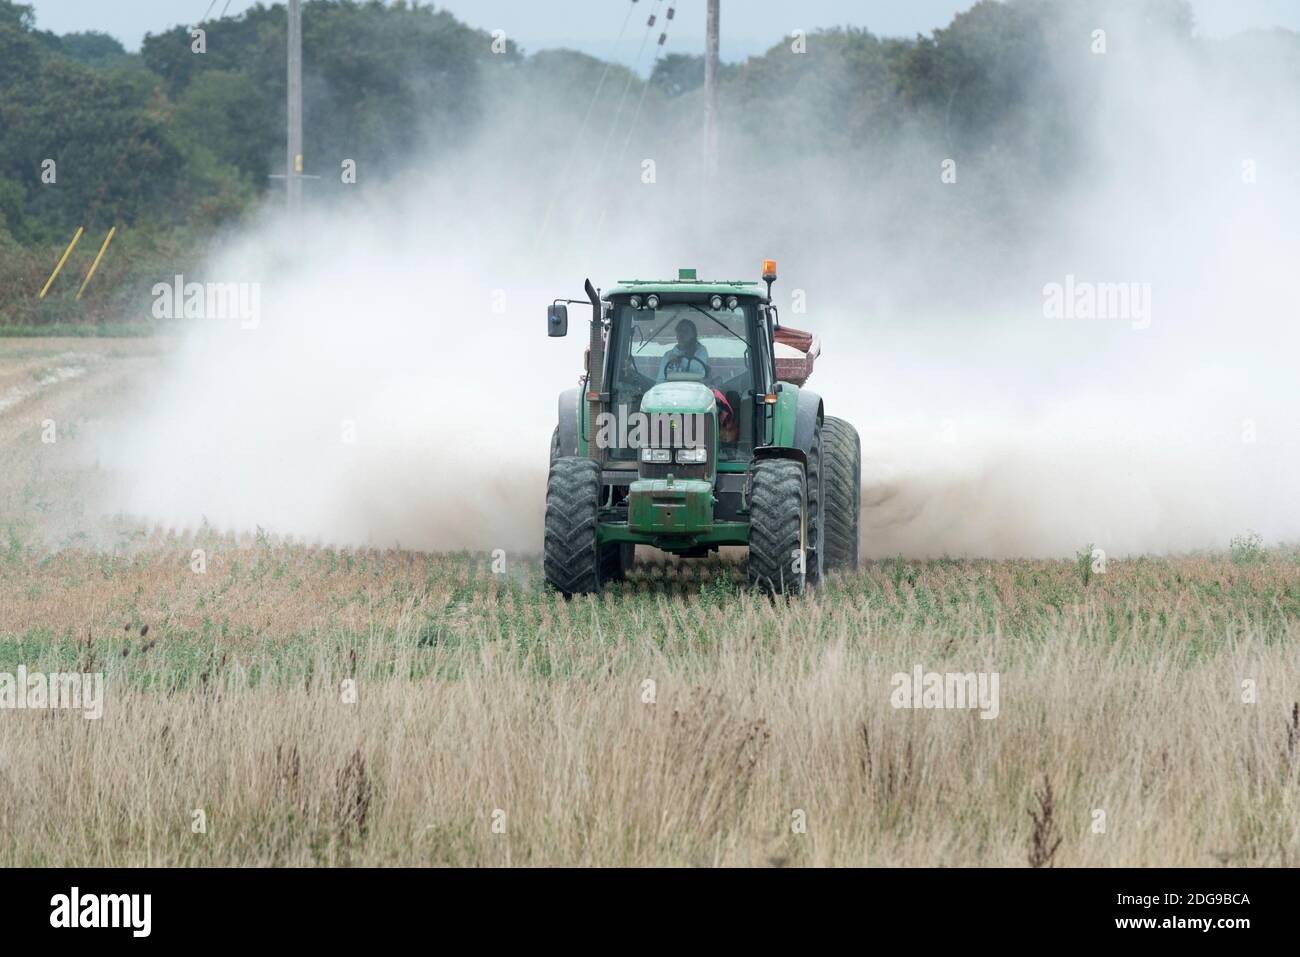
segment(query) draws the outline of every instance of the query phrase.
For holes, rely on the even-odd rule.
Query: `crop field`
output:
[[[1300,862],[1300,552],[1240,539],[1218,554],[1112,559],[1099,571],[1085,551],[1076,561],[886,560],[831,579],[805,600],[776,603],[746,590],[740,559],[674,563],[649,555],[600,598],[567,602],[545,589],[536,557],[352,549],[300,544],[253,530],[168,529],[97,507],[111,481],[88,450],[101,423],[117,415],[169,348],[156,340],[0,340],[0,671],[103,673],[103,717],[39,707],[0,709],[0,865],[610,865],[1293,866]],[[997,676],[995,702],[977,707],[897,707],[895,676],[926,673]],[[52,420],[58,441],[41,441]]]

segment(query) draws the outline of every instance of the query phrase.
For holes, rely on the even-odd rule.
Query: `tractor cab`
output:
[[[764,419],[755,409],[774,384],[774,369],[759,291],[754,283],[708,284],[681,278],[677,283],[624,282],[609,292],[609,325],[606,339],[608,390],[612,410],[619,415],[647,414],[661,406],[660,397],[675,396],[673,406],[681,405],[684,396],[694,395],[701,412],[712,406],[717,417],[718,462],[748,462],[756,446],[765,444]],[[607,452],[610,462],[636,462],[636,449],[613,447]]]

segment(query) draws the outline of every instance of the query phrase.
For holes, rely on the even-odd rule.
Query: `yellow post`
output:
[[[63,255],[51,276],[40,293],[39,298],[43,299],[57,276],[65,264],[73,249],[76,246],[84,231],[84,227],[79,227],[73,239]]]
[[[99,264],[107,249],[116,231],[115,225],[110,230],[84,281],[76,297],[79,302],[86,287],[95,273]]]

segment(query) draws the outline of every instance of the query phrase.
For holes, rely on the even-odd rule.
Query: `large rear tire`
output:
[[[839,569],[856,569],[859,562],[861,495],[861,445],[858,433],[847,421],[827,416],[822,425],[821,474],[824,549],[823,568],[828,571]]]
[[[599,592],[601,583],[600,551],[597,544],[598,516],[600,489],[600,467],[590,458],[564,456],[553,460],[549,472],[546,501],[543,563],[546,580],[566,596]]]
[[[752,474],[752,491],[750,502],[749,578],[752,584],[774,594],[801,595],[806,584],[808,495],[804,468],[799,462],[787,459],[764,459],[755,464]]]

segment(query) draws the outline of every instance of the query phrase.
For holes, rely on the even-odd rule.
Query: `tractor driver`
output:
[[[661,383],[666,381],[667,372],[682,372],[697,373],[707,377],[709,371],[708,364],[708,353],[698,339],[696,325],[690,318],[680,320],[675,329],[677,343],[664,354],[659,367],[657,381]]]

